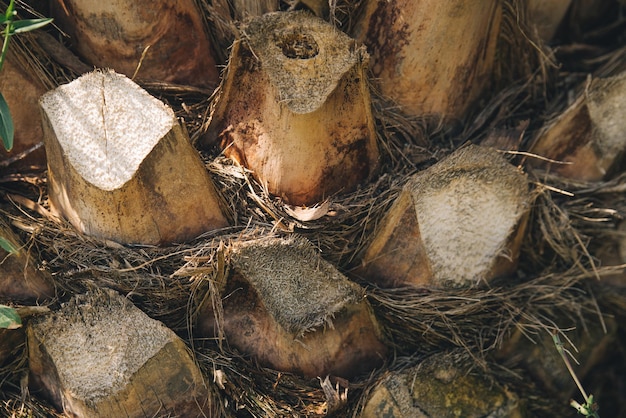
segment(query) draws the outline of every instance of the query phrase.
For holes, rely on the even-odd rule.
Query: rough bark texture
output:
[[[203,25],[200,13],[194,0],[182,0],[140,1],[54,0],[52,4],[52,13],[56,23],[70,35],[75,49],[81,57],[94,66],[102,68],[111,68],[130,77],[135,73],[146,47],[150,47],[143,58],[137,78],[144,81],[157,81],[208,87],[215,87],[219,81],[219,73],[213,57],[212,46]]]
[[[462,417],[471,418],[489,417],[494,418],[520,418],[524,416],[518,399],[515,395],[474,371],[470,374],[444,354],[431,357],[415,367],[399,372],[391,372],[376,385],[369,397],[360,417],[365,418],[377,418],[381,417],[392,418],[425,418],[429,417],[448,418]]]
[[[77,296],[53,314],[31,320],[27,332],[28,337],[31,390],[44,390],[46,395],[59,409],[78,417],[147,417],[172,415],[190,417],[211,416],[214,405],[202,376],[183,341],[161,323],[151,319],[125,298],[110,290],[105,290]]]
[[[363,48],[358,48],[354,41],[325,22],[306,13],[271,13],[249,23],[243,30],[244,36],[234,43],[228,69],[210,122],[207,141],[211,143],[219,142],[227,155],[251,170],[259,181],[267,186],[269,191],[293,205],[312,205],[338,192],[350,191],[373,174],[378,166],[378,154],[369,93],[365,72],[367,58]]]
[[[528,160],[531,165],[543,167],[571,179],[587,181],[601,181],[621,159],[626,149],[626,120],[623,116],[626,105],[626,71],[617,76],[603,79],[595,79],[584,91],[570,107],[548,124],[538,135],[530,151],[559,163],[552,163],[537,159]]]
[[[360,287],[349,281],[327,262],[322,259],[310,243],[300,239],[285,240],[269,238],[236,245],[231,256],[232,275],[223,290],[223,324],[217,323],[212,306],[204,306],[199,328],[204,334],[212,337],[217,334],[217,327],[222,327],[228,343],[244,352],[251,354],[261,363],[282,371],[296,372],[307,377],[321,377],[331,374],[349,378],[367,372],[381,364],[386,352],[378,325]]]
[[[446,120],[462,118],[487,87],[492,74],[502,14],[501,2],[496,0],[468,0],[444,1],[434,0],[418,1],[404,0],[396,1],[370,0],[365,2],[354,31],[355,38],[366,44],[371,55],[370,67],[379,84],[381,92],[398,104],[405,113],[417,116],[429,116]]]
[[[0,160],[16,158],[23,153],[27,153],[21,158],[9,164],[8,171],[22,171],[30,169],[43,170],[46,164],[45,150],[43,146],[43,137],[41,124],[37,117],[39,111],[38,100],[46,91],[44,84],[39,80],[31,67],[22,63],[14,52],[9,52],[0,74],[0,89],[9,106],[15,130],[14,144],[12,150],[8,152],[0,145]],[[5,173],[8,168],[2,168]]]
[[[420,286],[468,287],[510,272],[515,269],[529,207],[530,199],[526,177],[494,150],[468,145],[437,164],[415,175],[406,185],[394,205],[383,219],[366,253],[359,273],[371,281],[384,286],[398,286],[405,284]]]
[[[191,145],[187,134],[179,124],[171,110],[124,76],[110,72],[95,72],[86,75],[45,95],[42,101],[46,150],[48,154],[50,197],[53,209],[65,217],[78,229],[86,234],[125,243],[161,244],[189,240],[208,230],[223,227],[227,224],[220,208],[219,199],[211,180],[195,149]]]

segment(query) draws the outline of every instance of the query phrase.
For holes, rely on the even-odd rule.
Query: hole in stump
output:
[[[319,52],[318,44],[312,36],[307,34],[294,32],[292,33],[284,34],[277,44],[282,50],[283,54],[287,57],[293,59],[308,59],[316,56]]]

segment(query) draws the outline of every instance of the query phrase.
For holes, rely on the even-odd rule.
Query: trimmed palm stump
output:
[[[201,307],[198,328],[201,333],[210,337],[219,336],[219,326],[229,345],[251,355],[260,363],[280,371],[294,372],[309,377],[323,377],[330,374],[348,378],[367,372],[382,364],[386,349],[381,340],[381,331],[361,287],[347,279],[329,263],[323,259],[310,243],[300,238],[267,238],[233,244],[230,254],[230,275],[221,292],[223,307],[222,322],[218,322],[211,302]]]
[[[5,241],[5,246],[11,247],[6,249],[0,247],[0,303],[8,301],[27,303],[43,302],[55,297],[55,288],[51,276],[45,271],[38,269],[33,255],[6,222],[3,214],[0,218],[0,235]]]
[[[214,416],[215,406],[200,370],[193,360],[185,343],[163,324],[150,318],[125,298],[110,290],[100,290],[74,297],[57,312],[31,320],[27,328],[31,391],[41,391],[62,411],[78,417],[151,417],[168,415],[190,417]]]
[[[545,126],[534,141],[531,152],[558,162],[548,162],[538,159],[529,159],[531,165],[545,168],[567,178],[584,181],[598,181],[603,179],[621,160],[626,149],[626,119],[623,114],[626,107],[626,71],[616,76],[592,80],[572,105]]]
[[[366,251],[358,274],[383,287],[405,286],[468,287],[514,271],[530,207],[530,196],[527,178],[495,150],[472,145],[457,151],[438,163],[412,177],[407,183],[375,232],[371,243]]]
[[[46,94],[41,100],[44,124],[44,137],[48,160],[49,194],[53,210],[70,221],[78,230],[86,234],[123,243],[164,244],[189,240],[206,231],[226,226],[227,222],[220,208],[220,201],[211,179],[197,152],[191,145],[187,132],[179,123],[172,110],[124,76],[110,71],[96,71],[87,74]]]
[[[502,13],[502,2],[497,0],[472,0],[450,1],[428,0],[417,1],[409,0],[388,1],[384,0],[369,0],[363,3],[361,14],[355,25],[354,36],[357,40],[366,44],[371,55],[371,69],[383,95],[400,105],[403,112],[410,115],[431,117],[437,119],[449,120],[462,119],[468,110],[485,90],[492,78]]]
[[[353,40],[326,22],[303,12],[269,13],[253,20],[243,28],[233,45],[228,68],[210,121],[206,143],[211,144],[219,143],[226,155],[252,171],[257,180],[290,205],[312,205],[336,193],[354,190],[358,184],[368,179],[377,169],[379,158],[366,74],[367,56],[364,47],[358,47]]]
[[[130,77],[136,73],[138,79],[151,82],[164,82],[205,87],[215,87],[219,81],[219,73],[213,55],[212,46],[204,26],[199,9],[194,0],[150,0],[128,2],[120,0],[105,1],[93,0],[53,0],[51,9],[55,22],[70,36],[74,48],[83,59],[94,66],[102,68],[111,68]]]
[[[478,375],[476,371],[471,374],[455,360],[453,356],[444,353],[432,356],[416,366],[399,372],[390,372],[378,382],[370,393],[360,416],[364,418],[426,418],[430,417],[447,418],[462,417],[466,418],[497,417],[520,418],[524,416],[518,397],[485,376]]]

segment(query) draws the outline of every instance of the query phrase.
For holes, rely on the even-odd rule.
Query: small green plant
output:
[[[21,327],[21,320],[19,314],[12,308],[6,305],[0,304],[0,329],[13,329]],[[10,254],[18,252],[18,250],[10,241],[5,238],[0,236],[0,247]]]
[[[19,315],[16,310],[8,306],[0,304],[0,329],[16,329],[21,327],[22,325],[21,319]]]
[[[557,332],[553,332],[552,337],[557,350],[564,362],[577,387],[583,396],[585,403],[581,404],[574,400],[570,400],[570,405],[578,411],[578,412],[586,417],[601,418],[597,412],[599,406],[594,402],[593,395],[587,395],[587,394],[574,371],[572,366],[569,360],[568,355],[574,358],[572,354],[566,349],[561,341]]]
[[[15,20],[16,14],[14,0],[11,0],[4,15],[0,15],[0,25],[5,25],[2,32],[4,39],[0,56],[0,70],[2,69],[8,50],[10,39],[13,35],[30,31],[40,28],[52,22],[52,18],[40,19],[35,19]],[[4,147],[8,152],[13,148],[14,129],[13,122],[7,102],[0,92],[0,135]]]
[[[2,69],[7,55],[10,39],[13,35],[30,31],[40,28],[52,22],[52,18],[40,19],[35,19],[15,20],[17,13],[15,10],[14,0],[10,0],[10,2],[5,13],[0,16],[0,25],[4,25],[2,33],[4,39],[0,56],[0,70]],[[2,93],[0,93],[0,135],[4,148],[8,151],[12,150],[14,135],[14,126],[8,105]],[[14,308],[0,304],[0,329],[14,329],[22,326],[21,318]],[[0,236],[0,247],[9,253],[14,253],[18,250],[5,238]]]
[[[9,253],[16,253],[18,250],[10,241],[5,238],[0,236],[0,247],[4,250]]]

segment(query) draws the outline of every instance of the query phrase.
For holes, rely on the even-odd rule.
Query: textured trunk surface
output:
[[[151,319],[123,297],[110,290],[76,296],[55,313],[35,319],[27,327],[31,386],[33,390],[42,390],[60,410],[78,417],[148,417],[172,415],[190,417],[210,416],[214,407],[201,373],[183,341],[161,323]]]
[[[529,186],[526,177],[493,149],[469,146],[457,151],[444,160],[411,178],[381,223],[365,255],[360,273],[373,283],[392,287],[406,285],[448,287],[469,287],[512,272],[515,268],[530,206]]]
[[[348,378],[367,372],[380,365],[387,350],[381,340],[381,332],[360,287],[346,278],[330,264],[323,260],[311,244],[301,239],[292,238],[285,240],[269,238],[238,245],[232,249],[230,269],[234,272],[222,288],[223,302],[223,314],[219,320],[210,301],[203,308],[198,328],[207,336],[214,337],[222,330],[228,343],[253,356],[261,363],[277,370],[297,373],[311,378],[337,375]]]
[[[15,251],[0,250],[0,303],[16,309],[25,327],[0,331],[0,416],[154,417],[331,416],[414,418],[568,416],[569,399],[582,399],[549,333],[556,331],[579,362],[574,371],[601,405],[601,416],[624,416],[626,249],[625,117],[624,0],[262,0],[168,0],[156,1],[37,0],[16,2],[19,18],[54,15],[57,26],[42,27],[20,52],[37,57],[37,74],[50,73],[49,84],[64,84],[49,93],[11,52],[0,75],[0,91],[8,100],[16,125],[16,147],[0,165],[1,236]],[[21,161],[16,155],[43,141],[46,146]],[[25,167],[46,162],[49,171],[33,174]]]
[[[253,172],[255,177],[273,193],[293,205],[312,205],[340,192],[349,192],[373,174],[378,166],[378,152],[369,92],[366,80],[366,52],[351,39],[323,21],[304,13],[276,13],[253,20],[243,30],[246,36],[234,42],[229,65],[209,127],[208,142],[221,144],[225,154]]]
[[[578,97],[575,102],[548,124],[538,135],[531,149],[533,153],[554,161],[550,163],[540,159],[529,160],[530,164],[543,167],[570,179],[586,181],[601,181],[620,162],[626,148],[626,119],[623,114],[626,107],[626,71],[614,77],[593,80]]]
[[[102,68],[110,68],[129,77],[136,73],[137,79],[153,82],[166,82],[207,87],[213,87],[218,84],[219,74],[213,55],[212,46],[202,22],[201,16],[194,0],[127,1],[67,0],[54,0],[52,4],[53,16],[58,24],[71,36],[74,48],[82,58],[92,65]]]
[[[391,372],[376,385],[369,396],[361,415],[362,418],[377,418],[381,417],[392,418],[426,418],[430,417],[447,418],[461,417],[472,418],[490,417],[495,418],[521,418],[525,416],[515,395],[476,372],[469,373],[456,363],[452,356],[436,355],[425,360],[417,367],[407,369],[400,372]]]
[[[396,1],[370,0],[365,3],[354,32],[355,39],[366,44],[371,55],[370,67],[383,94],[401,106],[401,110],[410,115],[432,117],[445,120],[462,119],[476,100],[487,89],[492,75],[502,14],[502,2],[495,0],[472,0],[450,1],[428,0],[418,1],[406,0]]]

